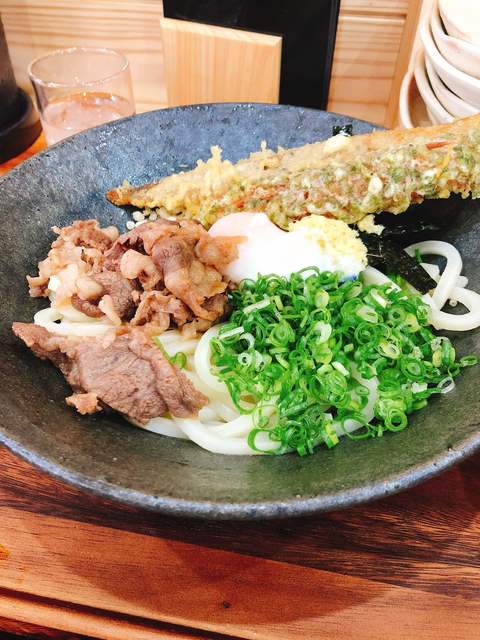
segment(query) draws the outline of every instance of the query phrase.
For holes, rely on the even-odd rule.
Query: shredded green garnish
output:
[[[181,369],[184,369],[187,363],[187,357],[185,353],[183,352],[177,352],[177,353],[169,358],[171,363],[177,366]]]
[[[172,364],[176,366],[180,369],[185,369],[187,362],[187,358],[186,354],[180,351],[171,356],[166,351],[161,339],[160,335],[152,337],[156,346],[160,348],[163,354]]]
[[[274,454],[296,451],[301,455],[311,454],[316,446],[323,442],[328,448],[337,445],[341,434],[356,439],[382,436],[387,431],[400,431],[407,426],[409,414],[425,406],[433,393],[444,393],[453,388],[453,379],[463,368],[477,363],[477,357],[469,356],[456,360],[455,350],[448,338],[436,336],[428,326],[428,308],[419,296],[388,285],[368,285],[359,280],[340,281],[338,274],[308,268],[289,277],[261,276],[255,281],[246,280],[229,293],[232,315],[211,344],[211,361],[219,378],[224,381],[235,405],[241,413],[252,413],[254,426],[247,439],[251,448]],[[365,382],[375,377],[378,381],[373,421],[367,422],[363,413],[371,393]],[[268,434],[272,447],[259,449],[256,443],[259,433]],[[362,428],[350,433],[344,426],[348,420],[356,420]],[[269,411],[262,412],[260,408],[269,406]]]

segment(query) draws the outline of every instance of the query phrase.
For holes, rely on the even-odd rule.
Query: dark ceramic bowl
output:
[[[45,256],[52,238],[51,225],[66,225],[76,218],[97,217],[103,224],[116,223],[123,229],[129,215],[108,203],[103,194],[126,178],[137,184],[192,166],[197,158],[207,158],[211,144],[221,144],[225,157],[236,161],[258,147],[263,138],[271,145],[295,146],[331,136],[332,125],[348,122],[351,118],[301,108],[259,105],[204,105],[151,112],[81,133],[37,155],[9,174],[0,182],[1,244],[1,277],[0,440],[12,450],[49,473],[91,492],[134,505],[166,513],[215,518],[257,518],[293,515],[340,508],[391,494],[422,481],[471,453],[480,442],[479,424],[480,402],[478,369],[473,367],[464,371],[454,392],[434,399],[427,409],[416,413],[407,430],[375,440],[356,442],[346,440],[333,450],[320,449],[311,457],[231,457],[212,454],[186,442],[151,434],[129,425],[116,415],[79,416],[63,402],[69,389],[56,369],[34,357],[9,331],[13,320],[29,321],[44,301],[29,299],[24,275],[35,272],[37,261]],[[468,277],[480,286],[480,228],[479,205],[465,200],[454,230],[446,234],[462,252]],[[458,353],[479,353],[479,332],[455,335]],[[354,133],[369,132],[373,126],[355,120]]]

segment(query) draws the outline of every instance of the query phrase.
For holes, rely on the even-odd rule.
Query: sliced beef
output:
[[[118,236],[118,229],[112,226],[102,229],[96,220],[81,220],[75,222],[71,225],[63,228],[53,227],[53,231],[59,236],[53,242],[47,258],[38,264],[39,276],[27,276],[31,297],[43,297],[47,295],[47,287],[50,277],[57,274],[65,267],[71,264],[78,264],[80,273],[93,268],[99,269],[103,260],[103,253],[113,245]]]
[[[228,281],[221,276],[227,264],[237,257],[237,245],[241,238],[211,237],[199,222],[188,220],[179,222],[166,220],[147,222],[120,236],[115,227],[101,228],[95,220],[77,221],[65,228],[53,228],[59,236],[53,243],[47,259],[39,263],[39,276],[29,279],[31,296],[46,296],[50,277],[56,275],[54,306],[72,305],[87,316],[98,318],[104,315],[116,327],[134,318],[133,326],[142,326],[152,323],[152,330],[164,330],[173,324],[179,327],[196,319],[200,320],[191,331],[196,332],[207,323],[213,323],[224,315],[227,301],[226,292]],[[156,295],[143,296],[146,291]]]
[[[98,318],[104,315],[106,303],[110,305],[112,309],[112,314],[106,314],[109,316],[114,314],[117,319],[117,323],[123,320],[128,320],[135,314],[135,304],[133,294],[136,289],[133,283],[122,276],[119,272],[106,270],[91,275],[89,279],[100,286],[99,293],[92,299],[85,299],[76,294],[71,295],[71,304],[78,310],[90,317]]]
[[[171,320],[173,320],[173,324],[180,327],[193,318],[188,308],[184,303],[167,292],[155,291],[149,291],[142,294],[134,318],[130,321],[133,326],[150,325],[159,333],[168,329],[171,324]]]
[[[75,393],[65,399],[68,405],[73,407],[82,415],[94,413],[101,410],[101,406],[99,404],[98,398],[96,394],[91,392],[89,393]]]
[[[154,289],[162,280],[162,275],[156,266],[151,257],[133,249],[128,249],[122,256],[120,260],[120,272],[126,278],[132,280],[138,279],[144,291],[149,291]]]
[[[183,338],[188,339],[192,339],[205,332],[212,326],[212,322],[210,321],[198,318],[196,318],[191,321],[184,324],[181,328],[181,333]]]
[[[196,257],[203,263],[212,266],[222,273],[224,272],[229,263],[238,258],[238,243],[245,239],[242,237],[222,237],[224,236],[213,237],[206,233],[200,237],[195,249]]]
[[[59,237],[52,246],[55,247],[55,243],[60,241],[73,243],[76,246],[81,246],[96,249],[103,252],[110,248],[117,239],[119,235],[118,228],[111,226],[102,229],[99,225],[97,220],[91,219],[89,220],[78,220],[74,222],[69,226],[61,228],[57,227],[53,227],[53,231],[58,234]]]
[[[115,310],[120,318],[127,320],[131,318],[135,311],[135,305],[132,296],[132,294],[135,289],[133,282],[123,277],[120,272],[105,270],[92,276],[95,281],[103,287],[104,293],[108,294],[112,299]]]
[[[102,317],[105,314],[99,309],[98,304],[91,301],[82,299],[77,294],[73,294],[71,298],[71,303],[74,308],[88,316],[94,318]]]
[[[112,247],[105,253],[105,268],[112,270],[119,270],[120,260],[125,252],[131,249],[150,255],[153,245],[159,240],[174,234],[178,231],[179,225],[173,221],[163,220],[159,220],[152,222],[145,222],[132,230],[120,236]]]
[[[208,320],[214,320],[218,317],[213,310],[209,310],[204,304],[207,299],[222,293],[227,289],[227,283],[223,281],[220,273],[214,268],[204,264],[195,257],[194,249],[190,243],[180,237],[171,237],[156,242],[152,250],[152,258],[158,268],[162,271],[165,287],[177,297],[190,307],[194,314],[200,318]]]
[[[79,339],[52,334],[42,327],[31,323],[14,322],[12,328],[15,335],[21,339],[32,350],[35,355],[41,359],[47,359],[51,361],[65,373],[69,372],[71,368],[70,363],[70,358],[74,351]]]
[[[199,409],[208,404],[208,398],[196,389],[187,377],[163,355],[160,349],[142,332],[138,330],[132,332],[129,347],[138,357],[149,363],[153,371],[157,390],[164,400],[170,413],[178,417],[185,417],[196,415]]]
[[[139,422],[143,423],[168,411],[174,416],[185,417],[196,414],[209,400],[197,391],[185,375],[165,357],[160,349],[139,329],[105,340],[101,338],[73,338],[53,335],[43,328],[33,324],[13,323],[13,331],[38,357],[50,360],[61,369],[75,393],[67,401],[82,412],[89,412],[95,407],[108,406]]]

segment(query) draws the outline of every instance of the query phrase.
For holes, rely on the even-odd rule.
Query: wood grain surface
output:
[[[122,51],[130,59],[137,112],[167,106],[166,77],[171,71],[172,62],[166,63],[160,23],[163,13],[161,0],[58,0],[52,4],[44,0],[2,0],[0,4],[6,34],[17,80],[25,88],[29,89],[27,66],[32,59],[53,49],[72,46],[108,46]],[[399,90],[404,64],[414,36],[417,10],[422,0],[342,0],[335,49],[329,109],[389,126],[395,118]],[[222,80],[211,79],[218,85]]]
[[[281,53],[282,39],[276,36],[167,18],[163,18],[160,22],[165,61],[165,79],[169,106],[211,102],[255,102],[278,103],[280,81]]]
[[[389,499],[347,511],[299,519],[257,523],[212,522],[171,518],[139,511],[92,497],[42,474],[4,449],[0,456],[0,545],[0,586],[21,601],[15,605],[19,616],[34,613],[37,621],[47,625],[58,618],[65,602],[86,608],[69,614],[67,630],[91,635],[115,622],[118,614],[136,617],[140,629],[145,620],[179,625],[178,633],[196,629],[247,638],[335,638],[409,638],[405,625],[418,638],[475,639],[475,625],[480,624],[480,580],[478,544],[480,539],[480,455],[419,487]],[[43,602],[41,612],[19,594],[34,595],[56,603]],[[14,601],[0,597],[0,615],[8,615],[1,607]]]

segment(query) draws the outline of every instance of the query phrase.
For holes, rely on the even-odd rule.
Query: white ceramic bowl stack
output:
[[[415,83],[425,107],[428,120],[433,124],[449,123],[456,118],[469,116],[480,112],[480,0],[435,0],[431,13],[427,15],[420,26],[420,37],[423,47],[418,52],[412,69],[404,78],[400,98],[400,123],[406,128],[428,123],[415,121],[411,103],[412,84]]]

